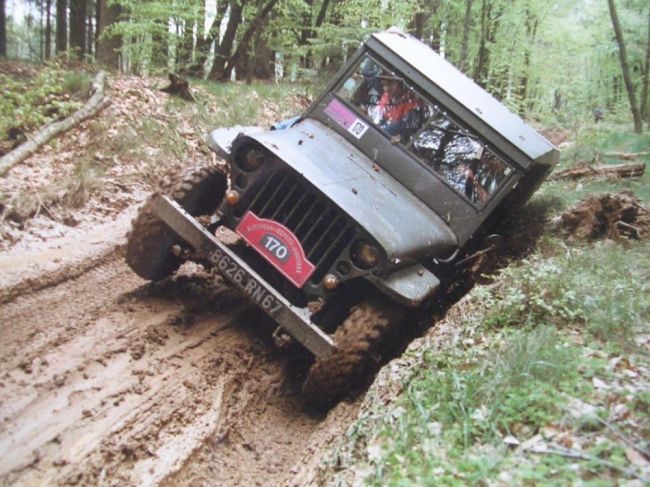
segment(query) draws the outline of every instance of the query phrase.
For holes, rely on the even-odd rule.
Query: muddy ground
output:
[[[114,104],[97,119],[85,123],[12,170],[0,183],[2,217],[0,227],[0,485],[305,485],[325,445],[341,434],[355,416],[359,401],[341,404],[324,417],[304,409],[299,392],[307,364],[290,353],[273,348],[270,323],[257,310],[203,271],[186,267],[172,280],[152,285],[138,278],[123,262],[123,240],[138,206],[153,187],[151,169],[136,157],[148,151],[156,156],[156,147],[113,156],[91,142],[105,126],[108,143],[123,144],[125,130],[144,113],[163,124],[169,115],[164,111],[165,98],[138,77],[113,80]],[[72,185],[60,185],[74,174],[80,157],[105,165],[100,185],[88,187],[83,199],[70,206],[65,193]],[[187,136],[195,161],[210,158],[198,132]],[[165,161],[166,169],[183,161]]]
[[[147,284],[128,270],[118,249],[80,276],[34,292],[21,294],[0,307],[1,390],[0,422],[0,483],[17,485],[90,484],[113,485],[148,485],[167,482],[176,485],[289,485],[321,446],[337,436],[354,416],[356,405],[343,403],[326,418],[318,417],[303,408],[299,394],[300,370],[294,370],[290,355],[274,350],[265,318],[230,290],[213,283],[208,275],[186,270],[171,281],[156,285]]]

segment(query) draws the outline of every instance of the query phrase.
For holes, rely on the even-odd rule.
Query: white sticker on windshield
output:
[[[357,118],[347,129],[349,133],[350,133],[358,139],[360,139],[364,135],[368,128],[368,125],[364,123],[364,122]]]

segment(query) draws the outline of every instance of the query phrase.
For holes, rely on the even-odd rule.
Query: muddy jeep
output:
[[[430,301],[445,280],[453,278],[447,269],[492,231],[502,214],[526,201],[559,161],[556,148],[467,77],[418,40],[396,29],[372,35],[303,114],[268,130],[252,127],[217,129],[209,135],[209,147],[229,162],[228,175],[217,166],[190,169],[147,201],[129,233],[126,258],[133,270],[145,279],[158,280],[172,274],[187,258],[217,270],[226,281],[243,292],[279,325],[274,336],[280,341],[296,340],[316,356],[302,388],[307,402],[321,407],[337,400],[376,363],[384,342],[408,312]],[[238,242],[219,237],[229,231],[237,235]]]

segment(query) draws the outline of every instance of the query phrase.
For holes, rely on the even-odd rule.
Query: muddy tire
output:
[[[319,409],[328,408],[344,397],[357,382],[365,377],[378,362],[376,354],[387,333],[399,320],[398,308],[377,301],[364,301],[352,308],[348,316],[335,332],[333,336],[338,350],[325,359],[316,359],[310,369],[302,388],[304,401],[308,406]]]
[[[155,216],[151,209],[153,197],[150,197],[141,209],[138,215],[133,221],[131,230],[127,236],[126,259],[129,266],[141,277],[147,280],[160,280],[172,274],[181,265],[181,260],[171,252],[171,247],[183,241],[163,222]],[[219,205],[227,188],[227,178],[223,169],[215,166],[206,167],[195,167],[184,170],[180,175],[166,179],[162,184],[157,194],[164,194],[172,198],[194,217],[213,213]]]

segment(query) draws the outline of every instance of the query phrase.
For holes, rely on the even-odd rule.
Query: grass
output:
[[[538,243],[536,251],[487,280],[488,284],[475,287],[447,319],[458,334],[435,351],[421,347],[409,352],[402,362],[409,365],[395,380],[402,384],[403,393],[389,401],[372,389],[369,397],[379,394],[321,465],[319,481],[323,484],[414,485],[617,485],[630,480],[650,483],[648,469],[632,462],[631,443],[648,450],[650,433],[650,353],[650,244],[642,241],[619,243],[606,241],[589,244],[565,240],[549,231]],[[646,176],[640,181],[583,181],[578,189],[574,183],[556,182],[545,184],[536,199],[558,201],[557,211],[594,192],[630,188],[647,202],[650,198]],[[603,138],[593,137],[598,151],[646,151],[649,138],[598,129]],[[583,160],[590,149],[583,146],[576,158]],[[544,447],[547,453],[532,453]]]
[[[650,334],[650,255],[646,244],[623,246],[603,244],[590,248],[563,248],[558,243],[558,253],[548,259],[540,255],[505,269],[493,285],[475,287],[464,304],[460,335],[453,345],[436,354],[425,350],[398,401],[388,408],[381,406],[370,415],[374,420],[360,424],[350,435],[342,449],[347,452],[347,469],[363,473],[364,483],[372,485],[469,485],[494,483],[506,477],[516,484],[561,485],[574,482],[590,483],[595,474],[603,478],[596,485],[610,485],[637,472],[625,456],[626,445],[606,434],[599,420],[606,419],[612,408],[608,401],[623,404],[632,412],[618,427],[633,438],[637,433],[634,425],[643,425],[650,402],[646,389],[627,390],[636,381],[622,379],[611,365],[610,357],[626,357],[635,364],[649,366],[647,353],[637,346],[634,338]],[[563,445],[561,437],[582,443],[579,453],[590,460],[578,461],[558,455],[533,455],[507,446],[542,438],[547,430],[557,432],[546,443]],[[340,464],[343,456],[339,450],[329,461]],[[581,411],[574,403],[591,405],[588,412]],[[606,393],[593,384],[607,384]],[[341,481],[329,477],[324,483]]]
[[[208,95],[219,101],[217,105],[209,108],[199,102],[195,120],[213,128],[240,125],[251,125],[260,123],[260,114],[266,125],[294,116],[302,111],[294,100],[305,91],[303,86],[298,84],[253,83],[249,85],[238,83],[217,83],[196,80],[195,82]]]
[[[56,64],[47,64],[40,68],[33,77],[26,79],[15,79],[0,73],[0,129],[0,142],[21,137],[47,123],[67,116],[80,107],[85,98],[80,92],[86,91],[90,81],[88,74],[81,72],[68,72]]]

